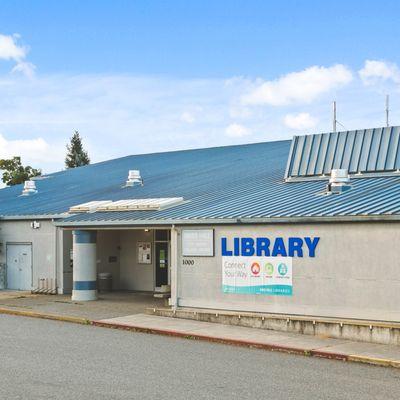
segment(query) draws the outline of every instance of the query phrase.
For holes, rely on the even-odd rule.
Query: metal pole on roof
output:
[[[337,130],[337,126],[336,109],[336,101],[333,101],[333,132],[336,132]]]
[[[386,127],[389,127],[389,96],[387,93],[386,98]]]

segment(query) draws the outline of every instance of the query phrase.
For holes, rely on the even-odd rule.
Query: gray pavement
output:
[[[0,315],[0,398],[9,400],[16,399],[216,399],[364,399],[398,399],[400,388],[400,370],[278,353],[175,338],[29,318]]]
[[[165,299],[154,298],[152,293],[134,292],[122,292],[100,293],[98,301],[84,302],[71,301],[71,295],[32,295],[27,292],[0,291],[0,308],[15,310],[21,310],[53,314],[64,316],[81,317],[91,320],[96,319],[109,318],[145,312],[146,308],[165,307]]]

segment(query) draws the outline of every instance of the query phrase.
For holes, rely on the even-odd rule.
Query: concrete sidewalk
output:
[[[287,352],[304,355],[367,363],[400,368],[400,346],[367,343],[312,336],[293,333],[287,333],[255,328],[248,328],[236,326],[166,317],[143,314],[137,314],[121,317],[92,321],[92,325],[174,336],[225,343],[271,350]]]
[[[20,314],[20,313],[41,314],[45,315],[49,314],[58,316],[61,318],[67,317],[72,318],[84,319],[89,321],[93,320],[109,318],[140,313],[144,313],[146,309],[165,307],[165,299],[154,298],[152,293],[134,292],[119,292],[99,293],[99,300],[91,302],[79,302],[71,300],[71,295],[48,295],[32,294],[29,292],[7,291],[0,291],[0,312]]]

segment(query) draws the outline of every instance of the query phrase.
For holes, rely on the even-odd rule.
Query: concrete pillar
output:
[[[79,301],[97,300],[97,279],[96,246],[96,231],[73,230],[73,281],[72,300]]]

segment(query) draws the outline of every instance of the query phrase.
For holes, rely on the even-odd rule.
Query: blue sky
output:
[[[380,126],[384,123],[384,97],[387,92],[391,97],[391,123],[400,124],[400,56],[398,38],[399,2],[335,1],[118,1],[43,1],[1,0],[0,8],[0,157],[20,153],[25,161],[48,172],[63,168],[65,144],[75,128],[81,132],[93,161],[98,161],[128,154],[291,138],[294,134],[327,131],[331,128],[330,113],[333,98],[338,101],[338,119],[346,129]]]

